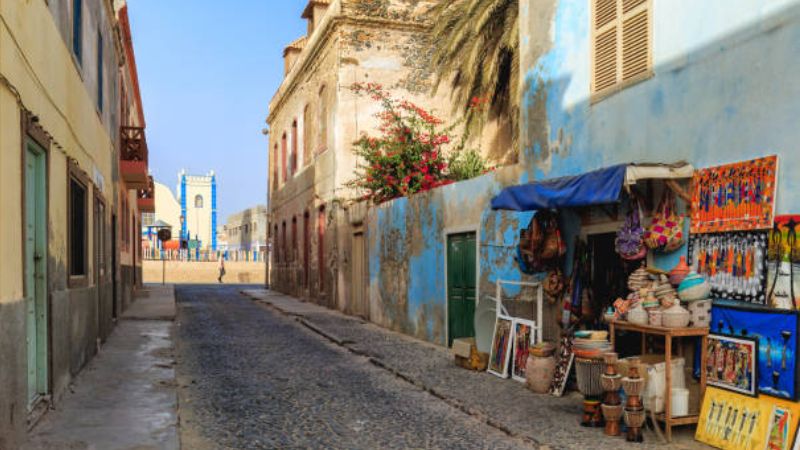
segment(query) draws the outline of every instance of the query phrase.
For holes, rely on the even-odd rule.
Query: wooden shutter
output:
[[[617,52],[618,46],[618,0],[593,0],[593,59],[592,76],[593,82],[592,91],[601,92],[617,83],[618,75],[618,56]]]
[[[622,43],[622,81],[626,81],[648,73],[650,68],[650,19],[647,0],[623,0]]]
[[[593,94],[602,94],[627,81],[634,81],[647,75],[651,69],[651,37],[650,0],[592,0],[592,78],[591,89]]]

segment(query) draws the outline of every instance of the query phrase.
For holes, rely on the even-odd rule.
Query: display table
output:
[[[691,415],[680,417],[671,417],[672,355],[672,338],[697,337],[702,337],[701,354],[701,361],[705,361],[707,341],[708,328],[669,328],[635,324],[625,321],[614,321],[609,323],[611,344],[615,349],[616,331],[622,330],[641,333],[642,345],[642,354],[646,353],[646,335],[652,335],[665,336],[665,385],[668,390],[664,397],[664,412],[656,415],[657,420],[664,423],[666,439],[671,442],[672,427],[676,425],[697,424],[700,415]],[[706,371],[701,369],[700,390],[701,403],[706,386]]]

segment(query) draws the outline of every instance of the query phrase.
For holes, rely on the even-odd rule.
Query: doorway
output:
[[[368,297],[366,294],[366,285],[367,273],[365,239],[363,231],[359,231],[353,234],[352,259],[352,301],[350,306],[352,314],[367,319],[369,318],[369,306]]]
[[[475,232],[453,234],[447,235],[446,267],[447,288],[448,348],[452,345],[453,340],[458,338],[475,336],[474,322],[477,278],[477,241]]]
[[[46,155],[44,150],[32,141],[26,143],[25,160],[24,224],[25,242],[25,264],[24,271],[25,283],[27,363],[28,375],[28,407],[31,411],[38,401],[48,393],[48,331],[47,276],[46,272],[47,258],[47,226]]]

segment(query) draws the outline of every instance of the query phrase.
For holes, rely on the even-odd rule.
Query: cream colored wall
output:
[[[191,176],[187,176],[186,195],[186,225],[192,239],[197,235],[201,241],[203,248],[210,248],[211,242],[211,187],[210,182],[202,181],[193,181]],[[203,199],[203,208],[195,208],[195,195],[201,195]]]
[[[49,248],[53,262],[49,276],[59,289],[65,282],[66,271],[67,203],[67,158],[72,159],[93,181],[97,172],[105,181],[104,195],[109,209],[115,204],[112,181],[113,140],[97,112],[95,95],[90,94],[67,46],[46,3],[42,1],[1,1],[0,9],[0,73],[19,95],[24,106],[36,115],[42,128],[50,134],[57,145],[52,145],[48,155],[49,221]],[[3,282],[0,288],[0,298],[19,297],[22,281],[20,230],[21,148],[20,123],[16,101],[8,87],[0,83],[0,107],[3,113],[0,119],[0,137],[2,144],[2,203],[4,210],[13,212],[1,217],[4,259],[16,262],[0,272]],[[94,47],[94,40],[87,37],[84,42],[84,48]],[[88,239],[87,255],[92,255],[92,239]],[[106,113],[113,108],[114,101],[106,104]],[[84,61],[87,71],[96,64]],[[92,257],[89,261],[89,273],[92,273]],[[105,33],[108,40],[113,35]],[[89,207],[91,220],[91,201]]]
[[[21,145],[19,129],[20,123],[19,111],[15,99],[8,90],[0,84],[0,204],[7,213],[3,214],[0,218],[0,261],[0,304],[11,301],[19,301],[23,296],[23,287],[21,267],[22,257],[22,226],[19,214],[9,213],[21,210],[21,184],[22,180],[20,156],[21,152]]]
[[[173,238],[178,238],[180,230],[180,215],[181,213],[180,206],[173,193],[168,187],[158,182],[155,182],[155,219],[164,221],[172,226]]]

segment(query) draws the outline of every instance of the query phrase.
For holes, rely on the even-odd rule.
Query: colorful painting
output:
[[[797,357],[799,324],[800,314],[795,311],[788,311],[745,305],[727,305],[715,304],[712,309],[711,332],[744,338],[753,338],[758,340],[757,351],[757,385],[759,393],[791,400],[798,400],[798,362]]]
[[[526,382],[526,371],[529,349],[535,342],[535,322],[521,319],[514,319],[512,331],[512,369],[511,374],[512,378],[518,381]]]
[[[790,442],[790,428],[792,423],[790,410],[779,406],[774,406],[767,429],[765,450],[788,450]]]
[[[773,222],[778,162],[777,155],[753,160],[698,170],[694,174],[692,197],[692,211],[691,234],[769,229]]]
[[[563,394],[566,386],[570,371],[574,361],[575,356],[573,352],[573,343],[571,337],[565,336],[561,338],[558,360],[554,376],[551,383],[550,394],[560,398]]]
[[[689,251],[691,266],[708,280],[712,289],[712,297],[742,301],[762,305],[767,305],[767,267],[768,233],[764,231],[742,232],[694,235],[690,240]]]
[[[707,345],[706,360],[704,366],[707,377],[707,384],[752,396],[757,396],[757,367],[756,360],[758,341],[754,338],[747,339],[715,334],[710,334],[707,339]]]
[[[768,447],[770,429],[773,412],[777,409],[788,413],[788,423],[793,423],[800,413],[800,403],[767,396],[751,397],[709,386],[704,396],[695,436],[697,440],[717,448],[728,450],[761,450],[773,447]],[[786,431],[786,442],[791,442],[796,436],[796,431],[787,427],[776,431]]]
[[[488,368],[487,371],[502,378],[508,378],[508,369],[511,350],[512,318],[507,316],[498,315],[496,320]]]
[[[800,215],[795,215],[776,216],[774,225],[769,237],[767,301],[769,305],[775,308],[800,310],[800,241],[796,238],[800,232]]]

